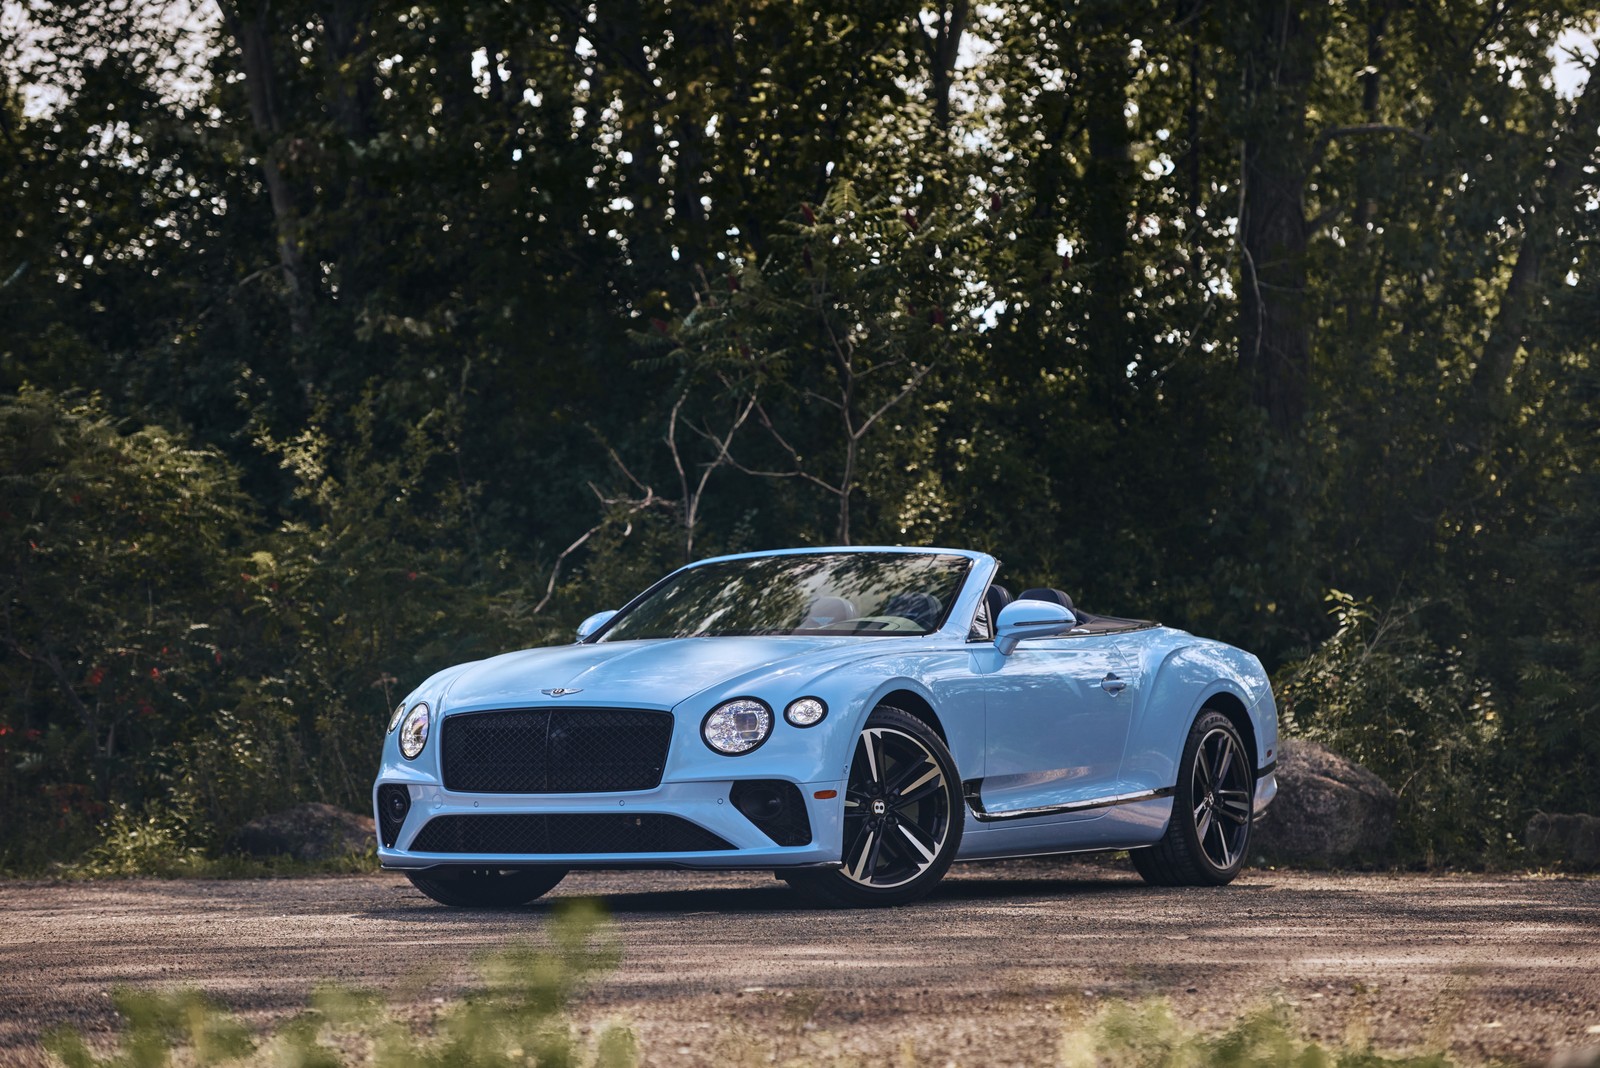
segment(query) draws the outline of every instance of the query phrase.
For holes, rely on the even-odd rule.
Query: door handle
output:
[[[1113,696],[1117,696],[1126,688],[1128,684],[1125,680],[1121,679],[1114,673],[1108,673],[1100,683],[1102,689]]]

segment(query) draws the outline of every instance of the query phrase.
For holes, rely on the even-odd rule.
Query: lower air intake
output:
[[[548,814],[512,813],[500,814],[437,816],[425,825],[412,844],[411,851],[431,853],[527,855],[584,854],[682,853],[728,850],[735,848],[721,837],[680,817],[663,814]]]
[[[798,787],[790,782],[775,780],[747,780],[734,783],[729,796],[735,807],[779,846],[800,846],[811,843],[812,833],[804,800]]]
[[[378,825],[383,844],[386,848],[393,848],[397,840],[410,808],[410,795],[408,787],[400,784],[384,784],[379,786],[377,795]]]

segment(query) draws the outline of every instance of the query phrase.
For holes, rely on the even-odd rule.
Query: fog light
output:
[[[409,811],[410,805],[410,795],[408,787],[398,784],[384,784],[379,787],[377,801],[379,830],[385,847],[393,848]]]
[[[802,697],[789,704],[785,711],[785,717],[788,722],[797,727],[810,727],[822,721],[827,713],[827,705],[818,697]]]

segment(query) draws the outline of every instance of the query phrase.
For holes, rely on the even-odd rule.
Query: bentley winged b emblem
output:
[[[550,689],[544,689],[539,691],[545,695],[558,698],[567,695],[581,692],[582,688],[564,688],[558,687]]]

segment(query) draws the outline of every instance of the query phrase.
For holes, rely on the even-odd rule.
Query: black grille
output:
[[[567,793],[647,790],[659,786],[671,738],[673,719],[671,713],[640,710],[563,708],[505,710],[445,716],[441,734],[443,776],[446,789],[459,792],[504,793]]]
[[[729,793],[734,806],[777,844],[783,846],[797,846],[809,844],[812,838],[808,815],[801,792],[794,783],[776,780],[748,780],[735,783]]]
[[[384,784],[379,787],[377,798],[378,823],[384,847],[393,848],[409,811],[410,799],[408,786],[396,784]]]
[[[436,817],[426,824],[411,845],[413,851],[431,853],[508,854],[517,855],[632,853],[682,853],[733,849],[732,845],[717,835],[675,815],[598,813],[594,814],[512,814],[448,815]]]

